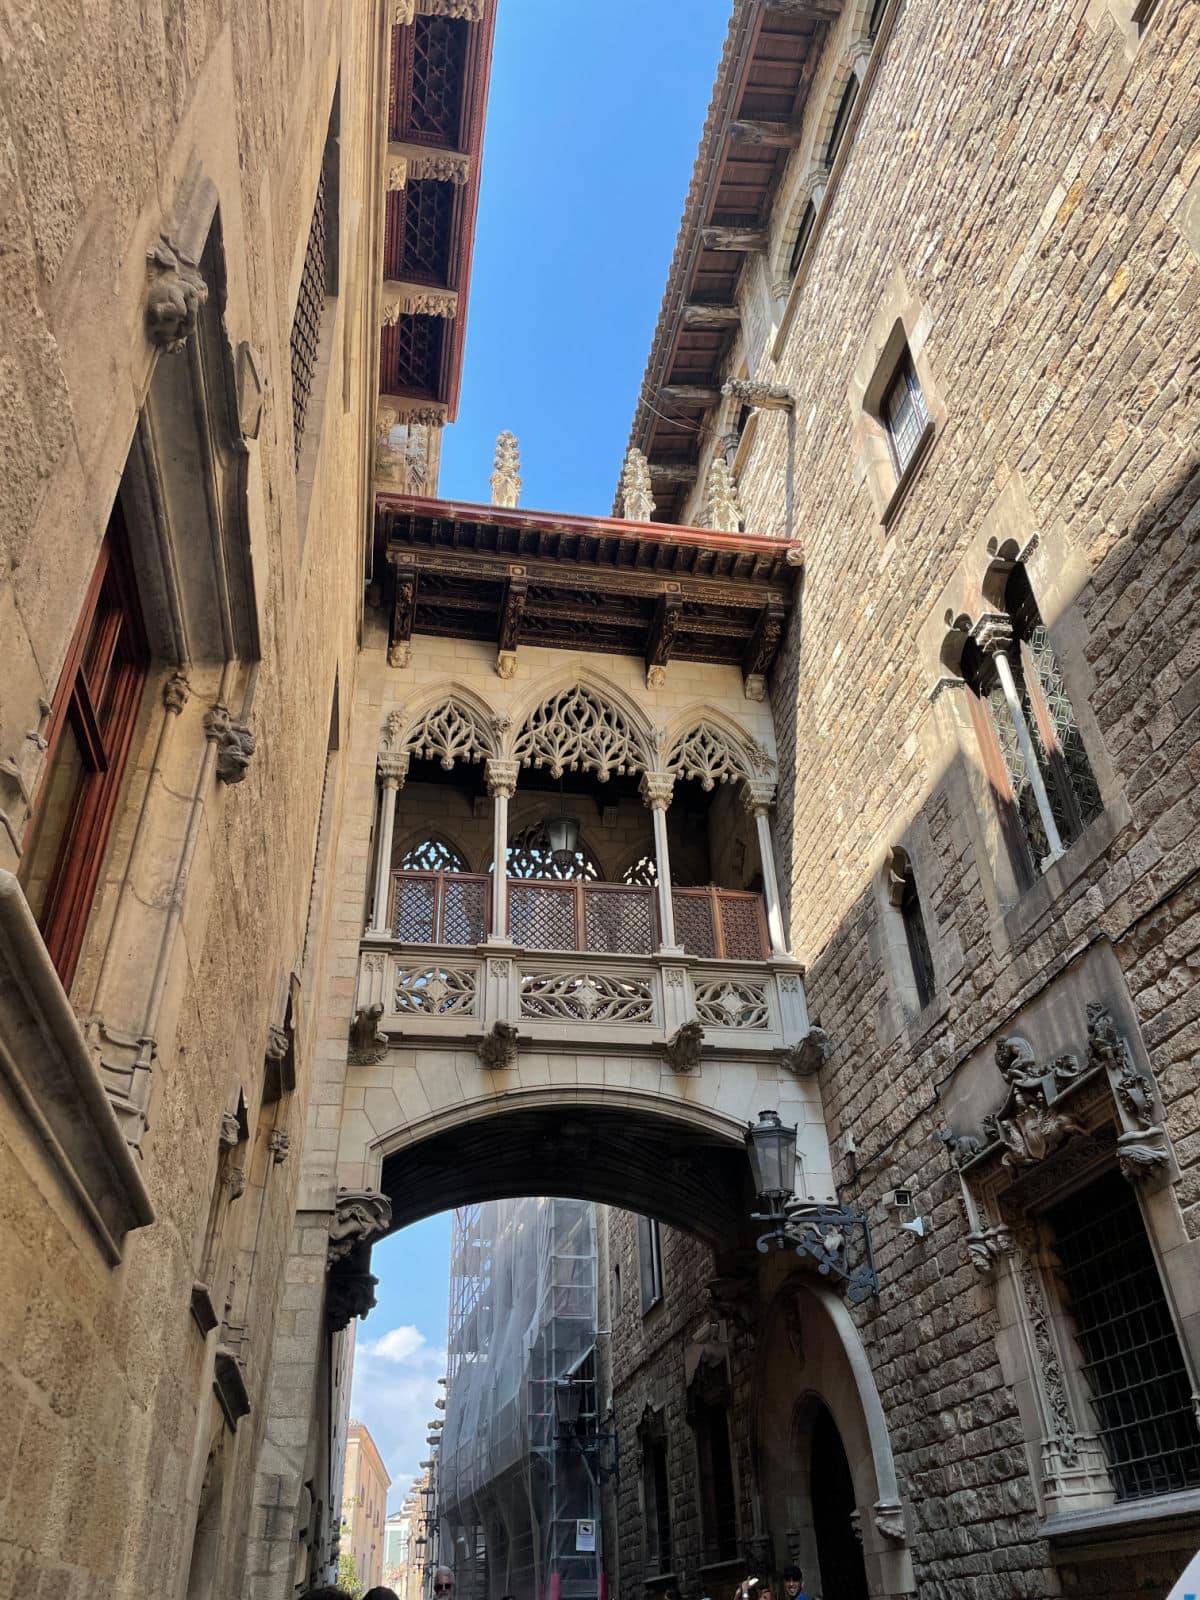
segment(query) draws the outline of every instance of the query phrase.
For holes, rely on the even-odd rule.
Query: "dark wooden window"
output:
[[[643,1463],[643,1494],[645,1517],[646,1562],[648,1571],[652,1575],[670,1572],[673,1558],[672,1529],[670,1511],[667,1446],[665,1436],[657,1434],[643,1435],[642,1445]]]
[[[306,247],[290,338],[295,462],[299,465],[317,375],[326,297],[337,293],[338,274],[339,112],[340,85],[335,91]]]
[[[46,765],[25,843],[19,877],[62,983],[69,988],[75,971],[128,756],[149,659],[141,613],[129,560],[123,517],[115,506],[53,702]]]
[[[910,354],[906,349],[883,396],[882,415],[897,475],[902,476],[915,454],[928,421],[928,413],[923,392]]]
[[[789,278],[794,277],[812,234],[816,218],[816,204],[810,199],[806,205],[792,249],[789,265]]]
[[[826,153],[826,165],[832,166],[845,135],[856,98],[859,86],[857,77],[852,73],[845,87],[834,118]]]
[[[693,1418],[699,1469],[699,1491],[704,1560],[711,1564],[733,1560],[738,1552],[736,1496],[728,1422],[728,1413],[725,1404],[698,1402],[694,1405]]]
[[[663,1283],[660,1227],[656,1220],[642,1216],[637,1216],[639,1268],[641,1295],[641,1310],[644,1315],[663,1299]]]
[[[1062,1202],[1048,1214],[1065,1302],[1073,1318],[1083,1374],[1118,1501],[1183,1491],[1200,1485],[1200,1433],[1192,1406],[1188,1375],[1138,1201],[1127,1180],[1111,1171]]]
[[[903,924],[911,976],[918,1009],[922,1009],[932,1000],[936,987],[933,963],[914,871],[907,853],[898,847],[892,850],[889,867],[889,898],[899,912]]]
[[[887,5],[888,0],[875,0],[870,15],[868,25],[868,36],[873,40],[878,34]]]

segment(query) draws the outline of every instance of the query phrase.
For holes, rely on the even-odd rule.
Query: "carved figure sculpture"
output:
[[[816,1025],[810,1025],[807,1035],[797,1043],[782,1051],[782,1065],[799,1076],[806,1077],[815,1075],[823,1063],[828,1060],[832,1052],[832,1042],[825,1030]]]
[[[982,1151],[984,1142],[976,1135],[969,1133],[957,1134],[947,1127],[940,1130],[937,1137],[942,1142],[955,1165],[961,1167]]]
[[[256,748],[256,741],[247,724],[233,716],[227,707],[218,703],[213,705],[205,714],[204,724],[206,736],[217,745],[216,772],[219,781],[232,785],[242,782]]]
[[[391,1220],[391,1202],[388,1197],[370,1189],[354,1190],[339,1187],[329,1228],[328,1261],[331,1265],[348,1257],[358,1244],[365,1243],[386,1230]]]
[[[519,446],[515,435],[509,431],[503,431],[497,438],[491,479],[491,504],[498,507],[513,508],[518,506],[521,487]]]
[[[710,530],[736,533],[741,530],[742,513],[738,501],[736,484],[730,469],[723,458],[719,455],[714,457],[710,467],[707,484],[706,524]]]
[[[388,1048],[388,1037],[378,1028],[384,1009],[382,1002],[356,1010],[350,1029],[348,1059],[355,1064],[372,1065],[382,1059]]]
[[[676,1072],[687,1072],[695,1070],[700,1064],[703,1045],[704,1029],[699,1021],[693,1020],[683,1024],[663,1047],[663,1053],[669,1067]]]
[[[163,353],[179,353],[185,348],[187,340],[195,330],[200,308],[207,302],[208,290],[195,262],[184,256],[164,234],[147,253],[150,282],[146,306],[146,329],[151,340]]]
[[[483,1066],[490,1070],[509,1069],[516,1066],[518,1058],[518,1032],[516,1026],[504,1021],[497,1021],[492,1028],[477,1044],[477,1054]]]

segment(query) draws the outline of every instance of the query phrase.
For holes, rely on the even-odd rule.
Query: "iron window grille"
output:
[[[1082,1372],[1119,1502],[1181,1491],[1200,1485],[1200,1431],[1192,1407],[1189,1381],[1178,1339],[1136,1196],[1121,1174],[1112,1171],[1058,1204],[1048,1215],[1066,1304],[1074,1319]]]
[[[882,415],[897,476],[901,476],[912,462],[929,419],[925,398],[910,353],[906,350],[883,396]]]
[[[295,463],[298,469],[318,365],[326,296],[336,293],[338,273],[338,138],[340,123],[340,85],[335,90],[305,252],[290,338]]]

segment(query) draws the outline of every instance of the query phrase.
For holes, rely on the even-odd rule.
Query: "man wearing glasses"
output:
[[[454,1577],[450,1570],[440,1566],[434,1573],[433,1589],[435,1595],[452,1596],[454,1591],[455,1583]]]

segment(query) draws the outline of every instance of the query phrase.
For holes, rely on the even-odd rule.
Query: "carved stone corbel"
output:
[[[391,1221],[391,1201],[387,1196],[370,1189],[356,1190],[338,1188],[334,1213],[330,1220],[327,1262],[332,1265],[347,1258],[356,1247],[369,1242],[387,1229]]]
[[[329,1277],[326,1301],[326,1320],[329,1332],[343,1331],[354,1317],[364,1318],[376,1304],[374,1291],[379,1279],[369,1273],[338,1272]]]
[[[372,1065],[384,1058],[388,1048],[388,1038],[378,1025],[385,1009],[381,1001],[355,1011],[349,1034],[348,1062],[360,1065]]]
[[[484,1068],[490,1070],[504,1070],[514,1068],[518,1061],[518,1031],[515,1025],[498,1019],[489,1031],[476,1043],[476,1053]]]
[[[969,1258],[973,1267],[982,1277],[990,1274],[1003,1258],[1014,1250],[1015,1242],[1011,1230],[1002,1224],[977,1229],[968,1233],[965,1240]]]
[[[832,1042],[826,1031],[818,1026],[810,1025],[808,1033],[795,1044],[786,1048],[779,1053],[781,1064],[788,1070],[801,1077],[810,1077],[816,1075],[832,1053]]]
[[[217,744],[216,772],[218,780],[228,785],[243,782],[256,746],[255,738],[246,723],[234,717],[227,707],[217,702],[205,713],[204,724],[206,736]]]
[[[1116,1150],[1119,1169],[1126,1180],[1139,1185],[1164,1177],[1170,1169],[1171,1155],[1168,1137],[1163,1127],[1153,1126],[1148,1128],[1131,1130],[1118,1136]]]
[[[898,1500],[881,1500],[873,1506],[873,1518],[876,1529],[883,1538],[895,1543],[905,1543],[907,1536],[903,1507]]]
[[[773,409],[791,411],[794,406],[794,396],[786,386],[753,379],[731,379],[722,386],[721,395],[736,399],[742,404],[761,409]]]
[[[697,1070],[701,1062],[704,1040],[704,1028],[700,1021],[692,1020],[681,1025],[662,1048],[664,1058],[669,1068],[675,1072],[686,1073]]]
[[[145,322],[148,337],[163,353],[179,353],[185,348],[187,340],[195,330],[200,309],[207,301],[208,289],[196,263],[177,249],[166,235],[160,235],[159,241],[146,253],[150,283],[146,301]]]
[[[274,1165],[281,1165],[287,1158],[290,1151],[290,1135],[285,1129],[273,1129],[268,1136],[267,1147]]]

